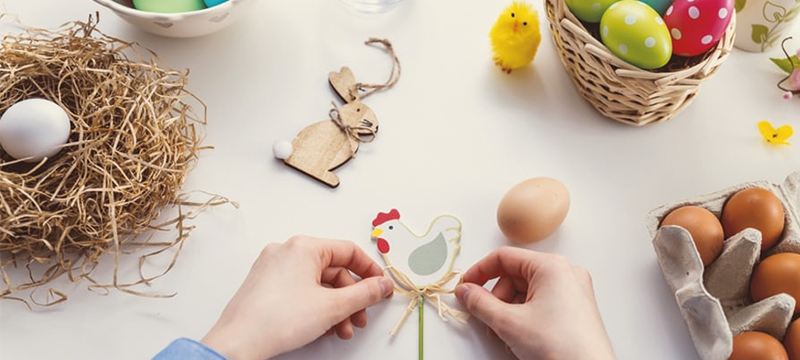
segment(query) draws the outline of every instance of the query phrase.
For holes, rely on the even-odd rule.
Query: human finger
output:
[[[354,335],[353,326],[349,317],[337,324],[334,328],[335,332],[340,339],[345,340],[351,339]]]
[[[330,289],[333,295],[331,296],[333,303],[331,307],[332,315],[339,319],[349,317],[355,313],[383,300],[391,295],[394,290],[394,285],[392,281],[382,276],[363,279],[350,286],[336,289]]]
[[[371,277],[382,276],[383,273],[379,265],[360,248],[355,243],[348,241],[332,240],[317,241],[316,247],[320,257],[322,268],[333,267],[342,267],[351,271],[363,279]]]
[[[327,283],[331,284],[335,288],[343,288],[355,284],[356,282],[352,275],[344,268],[337,267],[335,268],[329,268],[323,271],[323,281],[326,282],[325,278],[328,277]],[[350,318],[352,325],[361,328],[365,327],[367,323],[367,317],[366,310],[362,309],[354,313]]]
[[[338,278],[343,276],[342,272],[347,270],[341,267],[329,267],[324,269],[323,269],[320,275],[320,282],[324,284],[328,284],[332,287],[335,287],[334,282],[341,279]]]
[[[341,288],[355,284],[356,282],[352,275],[345,268],[337,267],[330,267],[322,271],[321,278],[321,284],[327,288]],[[349,319],[353,326],[364,328],[367,322],[367,317],[366,310],[362,309],[351,315]]]
[[[366,327],[368,319],[367,318],[367,314],[365,309],[362,309],[351,315],[350,319],[354,327],[362,328]]]
[[[492,328],[487,326],[487,337],[491,339],[499,338],[499,337],[492,329]]]
[[[518,277],[514,277],[513,279],[514,287],[517,293],[523,293],[523,294],[528,292],[529,284],[530,283],[526,280]]]
[[[488,255],[470,268],[463,276],[463,281],[483,285],[489,280],[503,275],[515,277],[520,277],[524,279],[530,279],[540,264],[550,261],[553,255],[512,247],[502,247]]]
[[[511,303],[517,291],[516,291],[513,278],[506,276],[504,276],[499,278],[499,279],[493,288],[491,292],[493,295],[502,301],[509,303]]]
[[[501,323],[508,323],[507,318],[510,314],[510,304],[505,303],[493,295],[484,288],[475,284],[469,283],[457,285],[455,293],[457,298],[461,304],[465,306],[469,312],[490,327],[497,331],[497,325]]]
[[[574,266],[572,268],[574,275],[581,287],[585,295],[594,300],[595,296],[593,286],[593,281],[591,275],[587,269],[582,267]]]
[[[511,299],[510,303],[515,304],[523,304],[526,302],[527,298],[527,294],[525,293],[516,293],[512,300]]]

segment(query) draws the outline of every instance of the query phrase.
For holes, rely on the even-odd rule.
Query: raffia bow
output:
[[[461,323],[466,323],[470,316],[469,314],[452,308],[440,299],[442,294],[453,294],[455,289],[444,289],[443,286],[455,278],[460,273],[451,271],[438,281],[427,286],[421,288],[415,285],[411,279],[399,270],[391,266],[387,266],[386,270],[390,272],[395,283],[395,290],[405,296],[410,297],[409,305],[390,333],[391,337],[396,334],[413,311],[421,299],[428,299],[436,305],[439,317],[444,321],[448,321],[446,314]]]

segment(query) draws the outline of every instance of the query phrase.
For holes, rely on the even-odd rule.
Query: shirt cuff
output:
[[[199,360],[226,360],[228,359],[205,345],[196,341],[186,338],[181,338],[174,341],[168,346],[156,355],[152,360],[180,360],[184,359]]]

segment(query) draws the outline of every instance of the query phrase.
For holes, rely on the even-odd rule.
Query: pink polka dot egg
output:
[[[669,30],[672,41],[673,54],[680,56],[694,56],[699,55],[716,45],[725,32],[732,18],[734,6],[734,0],[676,0],[667,10],[664,14],[664,20]]]

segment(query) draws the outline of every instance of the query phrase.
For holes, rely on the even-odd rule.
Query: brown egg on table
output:
[[[789,326],[786,333],[784,340],[784,346],[788,354],[790,360],[800,360],[800,321],[795,319]]]
[[[774,246],[779,240],[784,230],[785,214],[782,203],[771,191],[760,188],[750,188],[736,192],[726,203],[722,212],[722,225],[724,229],[726,238],[731,236],[747,228],[753,228],[762,232],[762,243],[761,248],[762,252]]]
[[[768,257],[761,261],[755,268],[752,275],[750,285],[751,296],[755,302],[757,302],[780,293],[785,293],[793,297],[797,303],[800,298],[800,254],[792,253],[780,253]],[[794,314],[800,313],[800,306],[795,305]]]
[[[570,197],[567,189],[560,181],[550,178],[539,177],[526,180],[510,189],[501,200],[497,210],[497,220],[499,227],[505,236],[515,242],[526,244],[542,240],[556,231],[566,217],[570,203]]]
[[[738,335],[733,338],[733,350],[729,360],[788,360],[788,355],[782,344],[775,338],[765,333],[759,332],[745,332]]]
[[[711,212],[701,207],[695,206],[684,206],[674,210],[667,215],[662,222],[660,226],[674,225],[679,226],[687,230],[691,236],[699,253],[704,266],[706,266],[713,262],[720,254],[723,248],[724,234],[723,228],[718,218]]]

